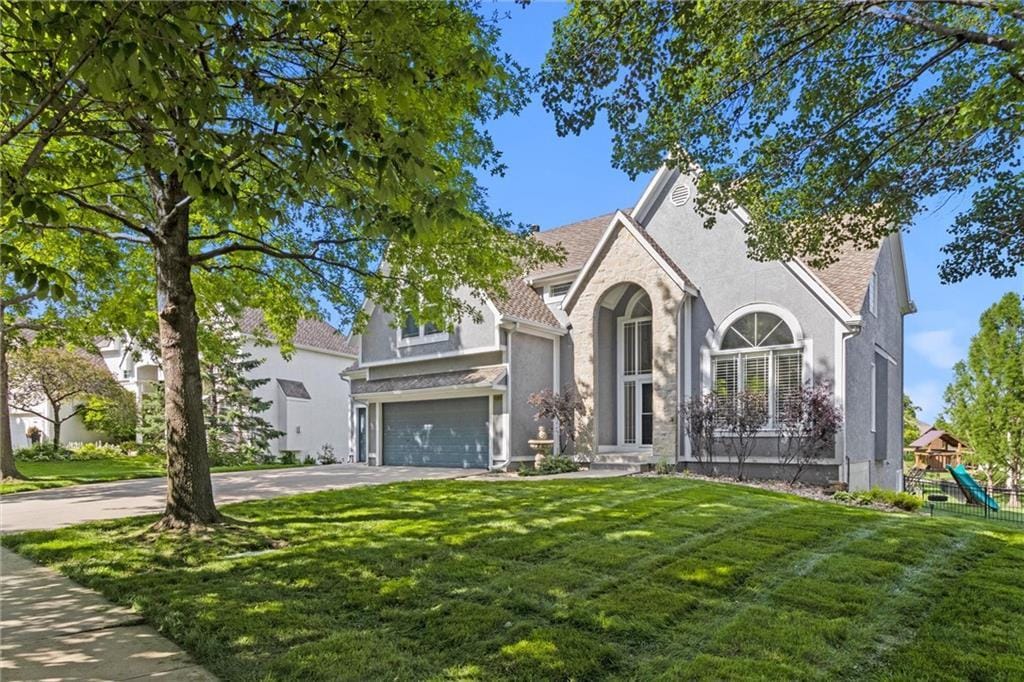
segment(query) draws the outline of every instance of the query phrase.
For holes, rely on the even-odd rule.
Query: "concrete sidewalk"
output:
[[[35,564],[4,548],[0,548],[0,679],[7,680],[118,680],[152,679],[181,680],[216,680],[214,676],[196,664],[178,647],[144,623],[139,615],[110,603],[94,591],[85,588],[49,569]]]

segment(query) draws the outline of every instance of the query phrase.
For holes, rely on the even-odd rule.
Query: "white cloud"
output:
[[[915,405],[919,407],[918,418],[929,423],[933,422],[944,406],[944,384],[938,381],[928,380],[905,386],[905,390]]]
[[[954,329],[941,329],[920,332],[911,334],[909,338],[909,346],[931,364],[936,367],[943,369],[950,369],[963,355],[958,345],[954,340]]]

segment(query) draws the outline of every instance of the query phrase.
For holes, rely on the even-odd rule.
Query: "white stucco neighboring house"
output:
[[[814,268],[800,261],[756,262],[747,257],[742,209],[720,216],[710,231],[694,207],[694,178],[666,167],[659,170],[634,207],[537,233],[533,237],[566,250],[565,262],[526,272],[506,283],[506,294],[489,296],[479,320],[463,319],[449,332],[394,318],[368,301],[368,325],[359,340],[359,362],[344,373],[351,381],[357,452],[370,463],[503,469],[533,458],[528,442],[542,425],[557,433],[558,424],[538,423],[528,399],[534,392],[575,387],[586,407],[578,447],[595,465],[668,461],[685,468],[697,465],[680,411],[688,398],[714,391],[721,400],[734,401],[743,390],[763,393],[768,415],[745,471],[757,478],[789,478],[789,467],[779,462],[774,445],[779,406],[801,386],[828,384],[845,422],[829,453],[806,471],[807,480],[846,482],[853,490],[877,486],[899,489],[902,479],[903,317],[913,311],[900,235],[896,230],[869,249],[841,248],[830,267]],[[720,470],[729,473],[729,456],[720,452]]]
[[[332,447],[337,461],[346,461],[351,455],[349,432],[349,383],[341,378],[341,372],[357,358],[357,350],[343,334],[325,322],[313,319],[299,320],[293,342],[294,349],[288,358],[283,357],[280,345],[269,339],[269,345],[258,344],[268,336],[259,329],[263,319],[260,311],[249,309],[239,321],[239,328],[246,337],[241,349],[262,362],[252,373],[252,378],[269,379],[254,392],[272,405],[262,416],[284,435],[271,443],[271,452],[294,451],[302,459],[315,459],[325,445]],[[155,383],[163,380],[158,358],[150,351],[139,347],[127,338],[98,340],[97,355],[124,388],[132,392],[139,403]],[[27,430],[34,425],[42,432],[45,440],[52,439],[52,429],[46,421],[28,413],[14,412],[12,416],[12,440],[15,448],[28,446]],[[77,416],[63,425],[63,442],[94,442],[102,439],[103,435],[88,431]],[[46,413],[46,406],[38,406],[37,410]]]

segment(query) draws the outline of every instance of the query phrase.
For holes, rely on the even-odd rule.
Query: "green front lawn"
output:
[[[878,513],[738,486],[652,477],[532,482],[428,482],[344,490],[233,505],[224,510],[246,525],[205,538],[149,534],[148,518],[3,537],[2,542],[139,611],[224,680],[514,679],[952,679],[1024,680],[1024,532],[955,519]]]
[[[17,481],[12,480],[0,482],[0,494],[21,492],[91,483],[164,476],[165,472],[162,458],[153,456],[140,455],[135,457],[112,458],[80,461],[74,460],[50,461],[17,461],[18,470],[31,480]],[[212,467],[213,472],[276,468],[295,465],[270,464],[272,465],[252,465],[229,467]]]

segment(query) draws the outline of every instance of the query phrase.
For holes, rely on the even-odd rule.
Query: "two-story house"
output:
[[[540,425],[528,400],[533,392],[575,386],[587,409],[579,429],[578,452],[596,461],[695,463],[679,411],[689,397],[712,391],[727,399],[747,389],[764,393],[770,416],[746,469],[751,476],[769,478],[787,475],[775,456],[773,423],[783,396],[798,386],[825,381],[831,388],[845,418],[832,455],[808,470],[809,479],[846,481],[851,488],[898,487],[901,481],[903,315],[912,312],[901,238],[897,231],[869,250],[845,249],[829,268],[814,269],[799,261],[761,263],[747,258],[742,209],[720,216],[715,229],[707,230],[694,208],[692,179],[663,167],[634,207],[535,234],[535,238],[566,249],[565,262],[526,273],[508,283],[507,295],[490,297],[481,321],[462,320],[449,332],[392,317],[372,305],[368,326],[359,341],[359,361],[344,374],[351,380],[354,444],[360,459],[372,464],[504,468],[533,458],[528,443]]]

